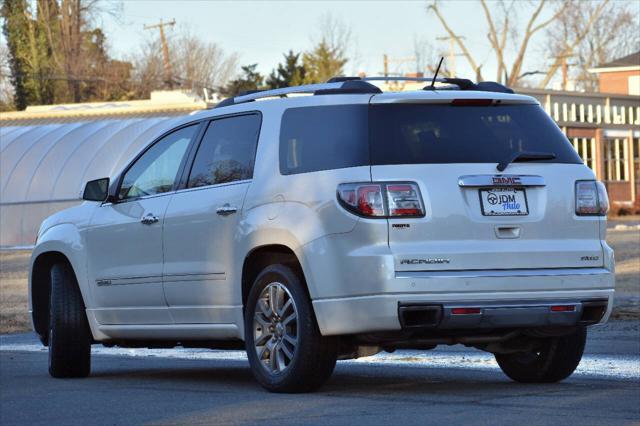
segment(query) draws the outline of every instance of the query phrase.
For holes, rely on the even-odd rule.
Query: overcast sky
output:
[[[187,26],[204,39],[217,43],[228,52],[237,52],[240,56],[240,64],[258,63],[260,72],[267,73],[282,59],[282,53],[290,49],[301,51],[308,49],[318,32],[322,15],[329,13],[349,26],[352,34],[351,60],[346,69],[347,73],[355,73],[361,70],[370,75],[382,73],[382,57],[385,52],[393,59],[413,56],[414,38],[428,40],[437,51],[448,52],[448,42],[435,39],[446,34],[433,14],[426,11],[426,1],[194,1],[178,1],[124,0],[120,19],[105,18],[103,23],[114,55],[119,58],[134,51],[145,37],[158,37],[158,32],[143,31],[143,25],[156,23],[162,18],[166,21],[175,19],[179,26]],[[482,10],[475,0],[444,1],[440,7],[453,28],[465,36],[468,48],[474,52],[477,62],[484,63],[483,72],[485,79],[495,79],[495,65],[486,35],[486,26]],[[545,34],[539,33],[531,46],[529,63],[533,66],[543,64],[544,50],[541,45]],[[457,74],[461,77],[475,77],[462,57],[457,59]],[[522,25],[526,24],[528,9],[523,9],[516,18]],[[415,66],[406,64],[403,70],[394,65],[392,71],[414,71]]]

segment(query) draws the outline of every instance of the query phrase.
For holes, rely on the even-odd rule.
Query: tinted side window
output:
[[[172,190],[181,163],[191,140],[198,126],[192,125],[178,130],[160,139],[139,158],[129,169],[124,176],[119,193],[119,199],[134,198],[167,192]]]
[[[258,136],[260,128],[261,119],[259,115],[253,114],[215,120],[210,123],[205,133],[195,158],[188,182],[189,188],[225,183],[252,178]]]
[[[341,105],[339,106],[325,106],[292,108],[285,111],[282,118],[280,134],[280,171],[284,175],[367,165],[369,161],[368,141],[367,105]]]

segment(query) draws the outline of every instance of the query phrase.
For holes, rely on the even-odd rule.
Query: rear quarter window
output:
[[[582,164],[580,158],[559,128],[538,105],[467,106],[390,104],[391,105],[372,105],[370,119],[371,149],[371,165],[449,163],[497,163],[518,152],[527,151],[553,153],[557,158],[544,162]]]
[[[280,132],[280,146],[279,150],[280,172],[285,175],[369,165],[368,133],[368,105],[334,105],[293,108],[288,109],[283,113]]]

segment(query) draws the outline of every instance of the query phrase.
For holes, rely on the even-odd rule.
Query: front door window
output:
[[[158,141],[139,158],[129,169],[124,176],[119,193],[119,199],[123,200],[172,191],[179,170],[189,144],[198,126],[192,125],[178,130],[164,137]]]

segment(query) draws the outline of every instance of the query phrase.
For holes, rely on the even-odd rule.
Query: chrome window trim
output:
[[[104,202],[100,204],[100,207],[110,206],[123,204],[131,202],[135,202],[155,198],[172,195],[176,193],[176,190],[171,190],[171,191],[137,197],[128,198],[120,200],[114,203],[112,202]]]
[[[245,180],[240,180],[209,185],[187,188],[182,188],[175,191],[174,193],[179,193],[192,192],[202,190],[221,188],[231,186],[251,183],[254,179],[243,179]]]

